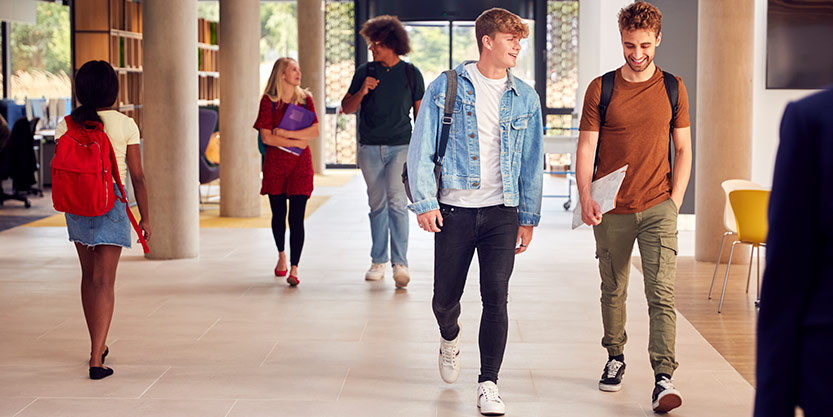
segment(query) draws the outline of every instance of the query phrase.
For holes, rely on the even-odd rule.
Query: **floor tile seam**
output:
[[[221,318],[217,318],[214,323],[205,330],[196,340],[198,342],[216,326],[221,320]]]
[[[172,369],[172,366],[168,366],[166,370],[149,385],[137,398],[137,399],[141,399],[158,381]]]
[[[339,401],[342,394],[351,370],[353,368],[348,368],[346,372],[339,391],[336,397],[336,402]]]
[[[228,417],[234,408],[237,404],[239,400],[237,399],[234,400],[234,401],[227,411],[224,417]]]
[[[370,321],[369,318],[367,321],[366,319],[362,330],[359,336],[358,340],[354,341],[358,343],[362,342],[362,340],[364,336]]]
[[[161,303],[146,316],[146,318],[150,318],[151,317],[156,313],[164,306],[167,304],[168,300],[165,300]]]
[[[276,340],[272,347],[263,360],[259,365],[258,368],[263,368],[263,367],[271,356],[274,351],[280,343],[282,341],[279,339],[277,340]]]
[[[34,399],[21,409],[16,412],[16,413],[11,416],[14,417],[15,417],[19,415],[33,404],[38,401],[41,397],[34,398]]]
[[[58,324],[45,332],[37,337],[36,340],[41,340],[43,337],[59,328],[70,319],[65,319]]]

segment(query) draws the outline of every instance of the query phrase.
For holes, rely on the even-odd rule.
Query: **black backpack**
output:
[[[674,120],[679,109],[678,96],[678,82],[675,76],[669,72],[663,71],[663,78],[668,99],[672,109],[672,115],[670,123],[669,138],[669,151],[668,156],[672,174],[673,174],[673,161],[672,157],[673,147],[673,138]],[[605,73],[602,77],[602,84],[598,109],[600,117],[600,129],[605,123],[607,110],[610,104],[613,92],[616,70]],[[596,152],[594,166],[594,177],[599,160],[599,150],[601,143],[601,134],[596,147]]]

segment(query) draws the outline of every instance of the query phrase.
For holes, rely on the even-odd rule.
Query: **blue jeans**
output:
[[[359,145],[358,162],[366,183],[370,209],[369,215],[372,239],[371,257],[373,263],[387,263],[389,259],[395,264],[407,265],[407,253],[409,233],[408,203],[401,177],[403,166],[407,158],[408,145],[389,146],[385,145]],[[390,239],[390,259],[388,255],[388,243]]]

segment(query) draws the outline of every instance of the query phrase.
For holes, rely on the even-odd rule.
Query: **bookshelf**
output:
[[[88,60],[104,60],[111,63],[119,79],[119,94],[116,105],[116,109],[134,119],[141,130],[143,94],[142,83],[143,58],[142,47],[142,3],[134,0],[74,0],[72,4],[73,69],[77,71]]]
[[[198,21],[198,102],[200,106],[219,106],[219,68],[218,23],[201,18]]]
[[[142,2],[138,0],[75,0],[70,3],[72,8],[71,36],[73,45],[72,58],[75,72],[88,60],[106,60],[113,66],[119,79],[120,88],[116,109],[134,119],[141,130],[142,126],[143,88],[143,71]],[[200,106],[219,106],[219,50],[218,39],[219,23],[199,18],[198,25],[198,102]]]

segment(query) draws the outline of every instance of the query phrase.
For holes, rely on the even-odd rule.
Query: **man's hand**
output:
[[[443,219],[440,210],[436,209],[417,215],[418,225],[424,230],[428,232],[440,232],[443,225]]]
[[[533,226],[520,226],[518,232],[517,243],[516,241],[517,246],[515,250],[515,254],[519,254],[525,252],[529,246],[532,238],[533,232]]]
[[[599,204],[591,198],[581,201],[582,211],[582,221],[589,226],[594,226],[600,224],[602,217],[602,213]]]
[[[674,203],[676,206],[677,212],[679,213],[682,203],[683,198],[681,197],[677,197],[675,198],[672,194],[671,198]]]
[[[361,95],[363,96],[369,93],[369,91],[373,90],[378,86],[379,82],[379,80],[373,77],[366,77],[361,89]]]

